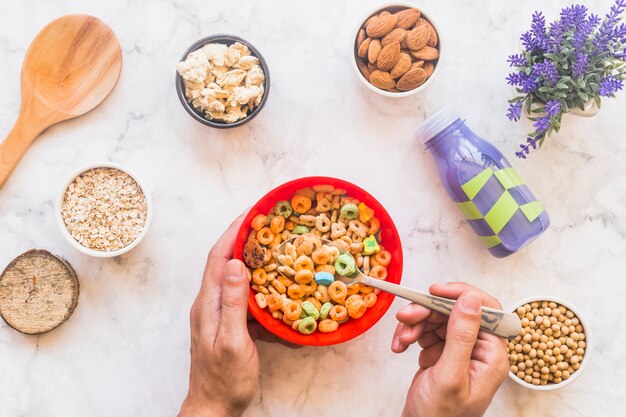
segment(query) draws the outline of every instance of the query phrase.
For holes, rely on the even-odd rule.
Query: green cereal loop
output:
[[[299,319],[303,319],[309,316],[307,314],[302,308],[301,314],[299,318]]]
[[[346,219],[354,219],[358,216],[359,212],[357,205],[352,203],[349,203],[344,205],[341,209],[341,216]]]
[[[307,317],[303,319],[302,320],[298,326],[298,331],[303,334],[307,335],[312,333],[316,330],[317,326],[317,323],[315,319],[311,317]]]
[[[311,317],[315,320],[319,319],[320,315],[320,313],[310,301],[304,301],[301,305],[302,310],[307,314],[307,316]]]
[[[334,265],[336,273],[342,276],[350,276],[356,273],[357,268],[356,263],[353,257],[349,253],[344,253],[339,256],[335,262]]]
[[[333,305],[332,303],[328,302],[327,302],[323,304],[320,310],[320,317],[323,321],[324,320],[328,317],[329,312],[331,309]]]
[[[310,232],[310,230],[308,227],[301,225],[299,225],[293,228],[292,234],[300,235],[305,234]]]
[[[282,200],[278,202],[277,202],[274,208],[274,213],[277,215],[281,215],[286,218],[290,217],[293,212],[293,211],[289,202],[290,201]]]

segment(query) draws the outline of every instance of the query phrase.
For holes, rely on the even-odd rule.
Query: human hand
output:
[[[484,306],[501,309],[500,302],[477,288],[465,283],[449,283],[441,285],[431,285],[430,294],[458,300],[449,317],[414,304],[409,305],[397,313],[398,324],[392,342],[392,350],[397,353],[403,352],[412,344],[416,342],[423,348],[419,356],[419,369],[414,378],[408,393],[402,417],[482,417],[497,390],[508,374],[508,358],[505,340],[479,330],[481,312],[479,307]]]
[[[188,394],[182,405],[179,417],[228,417],[241,416],[252,400],[259,387],[259,361],[256,347],[250,336],[247,326],[247,309],[249,286],[247,269],[241,261],[231,259],[236,235],[245,214],[234,221],[210,251],[204,273],[201,287],[190,312],[191,332],[191,363],[189,389]]]

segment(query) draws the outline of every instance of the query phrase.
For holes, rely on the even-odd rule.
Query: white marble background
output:
[[[296,177],[317,174],[340,176],[370,190],[388,209],[400,230],[405,250],[404,284],[422,288],[435,281],[466,280],[498,296],[506,306],[525,296],[549,293],[573,302],[591,323],[593,345],[590,365],[577,383],[559,392],[534,393],[507,381],[496,397],[487,416],[621,416],[626,395],[623,322],[626,296],[626,188],[625,93],[620,99],[607,101],[597,118],[569,118],[560,135],[525,162],[512,161],[551,215],[551,229],[519,255],[497,260],[482,249],[445,194],[436,175],[434,163],[412,136],[413,129],[442,105],[457,99],[470,125],[511,156],[529,125],[509,123],[503,114],[511,90],[504,81],[507,55],[517,49],[519,34],[528,27],[532,11],[541,7],[551,19],[568,1],[423,1],[419,3],[436,18],[446,49],[446,63],[437,81],[420,96],[398,100],[380,98],[360,85],[349,63],[355,24],[378,1],[210,1],[204,0],[0,1],[0,136],[8,134],[20,104],[19,78],[21,62],[31,40],[48,21],[68,13],[89,13],[104,19],[117,34],[123,48],[123,72],[117,88],[101,106],[84,117],[55,126],[41,136],[0,193],[0,268],[28,248],[45,248],[71,261],[82,284],[79,305],[69,322],[43,337],[23,336],[0,322],[0,417],[111,416],[175,416],[186,389],[189,359],[188,311],[197,291],[207,250],[232,219],[272,187]],[[375,328],[356,340],[338,346],[292,351],[277,345],[258,344],[262,364],[261,391],[246,416],[398,416],[417,365],[418,347],[398,356],[389,351],[395,311],[406,303],[400,299]],[[53,202],[68,174],[81,166],[104,160],[119,162],[140,174],[153,192],[156,217],[144,242],[129,254],[110,260],[91,259],[78,253],[62,240],[54,219]],[[247,38],[262,51],[270,66],[273,81],[269,101],[259,117],[244,127],[226,131],[213,130],[192,120],[180,106],[174,90],[174,65],[184,50],[199,37],[224,31]],[[585,1],[593,10],[606,11],[610,1]]]

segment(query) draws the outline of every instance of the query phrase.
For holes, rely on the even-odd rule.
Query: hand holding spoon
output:
[[[23,64],[21,75],[22,102],[18,118],[12,130],[4,142],[0,144],[0,188],[4,184],[28,148],[43,131],[54,124],[82,115],[94,108],[107,96],[116,84],[120,74],[122,58],[120,45],[115,35],[107,25],[95,17],[84,15],[69,15],[57,19],[50,23],[37,35],[27,52]]]
[[[340,276],[339,279],[349,285],[356,283],[361,283],[387,292],[408,300],[425,307],[443,314],[449,316],[456,301],[451,299],[436,296],[420,291],[389,282],[373,278],[363,274],[357,267],[357,272],[353,275],[348,277]],[[482,309],[480,329],[484,331],[509,339],[513,339],[519,335],[521,328],[521,323],[519,318],[513,314],[499,310],[483,306]],[[341,254],[348,253],[344,248],[332,241],[325,239],[321,239],[322,243],[328,245],[337,247]],[[282,243],[278,249],[278,253],[283,254],[287,243],[291,243],[297,238],[292,238]]]

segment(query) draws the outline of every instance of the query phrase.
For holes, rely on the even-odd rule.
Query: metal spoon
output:
[[[449,316],[456,301],[451,299],[436,296],[420,291],[389,282],[373,278],[364,274],[357,267],[357,271],[353,276],[347,277],[339,276],[339,280],[343,281],[349,285],[356,283],[361,283],[382,290],[413,302],[417,304],[443,314]],[[483,306],[482,309],[480,329],[484,331],[509,339],[512,339],[518,336],[521,330],[521,324],[520,320],[516,315],[503,311]],[[337,247],[341,254],[350,253],[344,248],[332,241],[326,239],[320,238],[323,244]],[[284,254],[286,243],[292,243],[296,238],[292,238],[282,243],[278,249],[278,254]]]

